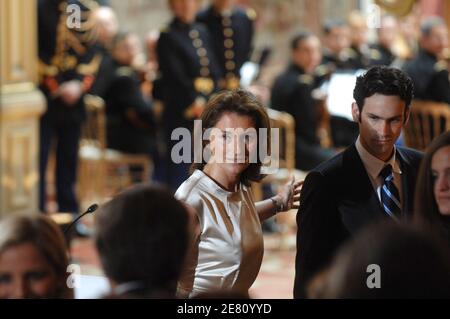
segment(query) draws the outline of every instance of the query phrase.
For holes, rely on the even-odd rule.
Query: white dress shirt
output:
[[[400,203],[403,203],[401,174],[402,174],[398,160],[396,157],[396,149],[394,145],[394,151],[392,156],[389,160],[385,162],[377,158],[368,152],[361,143],[359,136],[355,144],[356,144],[356,148],[359,155],[360,156],[367,173],[380,202],[381,204],[381,189],[383,185],[383,181],[380,175],[380,173],[385,166],[389,164],[392,166],[393,176],[394,183],[397,188],[399,192],[400,198]]]
[[[221,289],[234,289],[246,293],[257,277],[261,264],[263,255],[263,241],[261,225],[254,203],[251,189],[240,183],[237,192],[230,192],[223,189],[218,184],[202,171],[196,170],[177,190],[175,197],[191,206],[197,214],[198,230],[187,258],[185,270],[179,283],[179,292],[192,296],[204,292]]]

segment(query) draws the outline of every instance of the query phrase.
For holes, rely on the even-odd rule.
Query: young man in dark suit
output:
[[[304,182],[297,219],[298,230],[297,239],[296,273],[294,291],[294,298],[306,298],[306,288],[309,280],[328,263],[341,245],[363,227],[381,219],[391,219],[398,222],[408,219],[411,215],[416,176],[422,156],[419,152],[394,145],[408,119],[413,92],[413,85],[411,79],[398,69],[378,66],[369,70],[362,76],[358,77],[354,92],[355,102],[352,106],[353,120],[358,123],[360,133],[356,142],[340,154],[311,171]]]

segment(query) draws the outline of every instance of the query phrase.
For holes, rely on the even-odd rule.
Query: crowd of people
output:
[[[112,291],[106,298],[200,298],[231,293],[246,297],[260,270],[264,249],[261,223],[283,211],[297,209],[297,252],[295,270],[294,294],[294,298],[411,298],[450,297],[450,132],[443,132],[423,153],[403,146],[400,139],[411,113],[411,104],[414,98],[450,104],[450,84],[448,63],[449,37],[445,20],[435,17],[424,19],[416,46],[410,45],[407,56],[396,50],[398,20],[389,14],[381,18],[375,43],[369,44],[366,18],[354,11],[347,20],[326,20],[321,36],[305,30],[291,40],[291,56],[286,71],[275,78],[268,102],[240,86],[242,66],[252,58],[255,11],[238,7],[233,0],[214,0],[201,11],[196,0],[167,0],[173,19],[159,32],[150,32],[146,40],[147,55],[143,54],[139,37],[135,33],[121,29],[113,10],[106,1],[71,1],[39,0],[39,36],[40,87],[49,106],[40,123],[40,210],[47,211],[45,174],[52,141],[56,139],[56,191],[59,210],[78,214],[79,207],[75,192],[78,145],[85,116],[84,97],[89,94],[100,96],[105,100],[107,147],[127,153],[148,155],[155,164],[154,175],[144,182],[118,194],[95,213],[95,244]],[[33,216],[14,216],[0,220],[0,298],[73,298],[73,292],[67,285],[68,249],[62,232],[52,220],[42,214]],[[264,179],[262,158],[252,163],[252,154],[260,154],[261,146],[270,145],[270,136],[247,136],[245,130],[271,130],[267,107],[289,113],[295,119],[296,168],[309,172],[304,182],[293,178],[268,199],[256,202],[250,185]],[[352,121],[338,116],[329,117],[331,145],[324,144],[318,131],[327,109],[321,92],[324,83],[337,73],[364,70],[353,88]],[[182,127],[192,130],[196,119],[201,120],[203,130],[220,132],[201,146],[212,154],[211,158],[193,163],[176,163],[169,158],[174,144],[172,130]],[[77,2],[87,14],[85,22],[93,29],[73,32],[65,29],[67,5]],[[373,282],[369,283],[368,266],[375,270]]]

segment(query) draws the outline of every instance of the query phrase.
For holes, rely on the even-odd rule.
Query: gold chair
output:
[[[279,149],[279,153],[278,168],[276,173],[268,175],[259,183],[254,183],[252,187],[256,200],[263,200],[263,185],[269,185],[276,188],[288,182],[291,176],[295,176],[295,180],[303,180],[306,176],[306,172],[295,169],[295,158],[296,154],[295,135],[295,120],[290,114],[272,109],[267,109],[271,124],[271,128],[279,129],[279,140],[272,144]],[[280,214],[276,216],[276,222],[281,228],[279,239],[279,247],[290,248],[296,243],[287,243],[288,235],[295,229],[296,225],[295,219],[296,215],[294,211],[291,211],[287,214]]]
[[[116,150],[108,149],[106,143],[106,126],[105,103],[99,96],[87,95],[85,99],[87,118],[83,127],[79,150],[79,166],[78,193],[81,200],[85,202],[99,201],[100,202],[113,195],[117,192],[133,184],[132,177],[130,171],[130,166],[137,166],[142,168],[140,179],[144,181],[149,179],[152,168],[152,164],[151,160],[147,155],[133,154],[126,154]]]
[[[425,150],[426,148],[435,137],[449,130],[450,130],[450,105],[443,103],[439,103],[430,101],[414,100],[411,106],[411,112],[408,124],[404,127],[404,134],[406,146],[420,150]]]
[[[273,109],[267,109],[271,124],[271,129],[279,129],[279,140],[274,143],[274,146],[278,148],[279,152],[279,159],[278,166],[279,168],[276,174],[268,175],[263,181],[263,183],[274,183],[281,184],[287,182],[290,176],[294,175],[297,180],[305,176],[305,172],[300,171],[295,169],[296,148],[295,125],[295,120],[289,113],[277,111]]]
[[[319,138],[321,146],[325,148],[329,148],[333,146],[331,127],[330,120],[330,114],[327,107],[327,96],[324,92],[319,89],[315,89],[312,93],[313,98],[314,98],[317,110],[318,120],[317,135]]]

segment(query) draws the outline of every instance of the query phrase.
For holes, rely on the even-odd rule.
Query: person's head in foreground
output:
[[[17,299],[32,298],[73,298],[73,292],[67,285],[68,254],[63,234],[57,225],[50,219],[42,215],[31,215],[27,216],[16,216],[8,217],[0,221],[0,298],[13,298]]]
[[[446,245],[436,240],[433,236],[409,226],[391,223],[382,223],[369,226],[350,242],[342,247],[329,268],[311,281],[309,288],[309,298],[315,298],[406,298],[450,298],[450,253]]]
[[[188,243],[189,233],[189,214],[185,206],[173,197],[167,190],[143,184],[134,187],[119,194],[99,209],[95,219],[96,229],[95,240],[104,271],[110,282],[113,295],[141,298],[170,298],[175,297],[177,284],[184,261]]]
[[[206,156],[202,156],[202,163],[194,163],[191,168],[192,171],[196,169],[202,170],[225,188],[231,191],[235,191],[236,182],[247,184],[251,181],[260,181],[262,160],[260,150],[266,150],[268,156],[270,141],[270,122],[267,114],[261,103],[249,92],[242,90],[233,91],[224,91],[211,98],[201,118],[203,131],[205,137],[203,146]],[[260,134],[260,129],[265,129],[266,137]]]
[[[436,230],[448,231],[448,235],[450,235],[450,132],[447,132],[434,139],[434,140],[427,149],[419,171],[415,200],[416,213],[415,217],[417,222],[433,227],[437,227]]]
[[[402,129],[406,124],[408,120],[410,112],[410,106],[413,96],[413,85],[412,81],[405,73],[398,69],[381,66],[377,66],[370,69],[364,74],[358,77],[353,94],[355,101],[352,106],[352,112],[353,120],[358,123],[361,143],[368,152],[375,157],[383,161],[389,160],[393,154],[394,145],[401,133]]]

